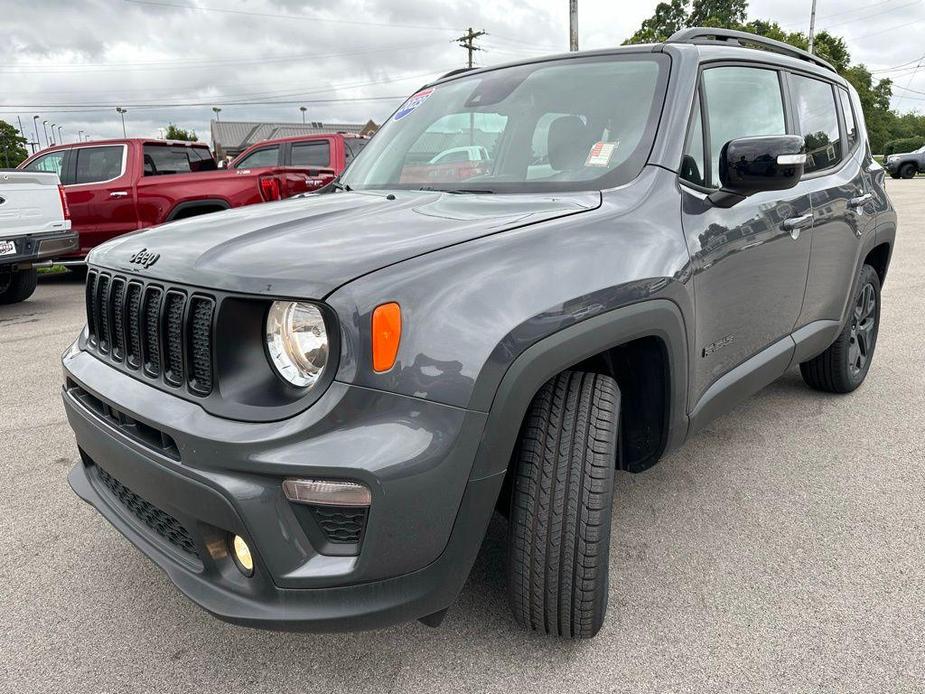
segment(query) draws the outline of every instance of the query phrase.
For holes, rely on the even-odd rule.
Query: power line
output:
[[[303,99],[280,101],[250,101],[220,102],[225,106],[237,106],[246,105],[267,106],[301,104],[318,104],[386,101],[397,101],[407,99],[407,94],[401,95],[307,100]],[[86,113],[111,111],[112,107],[108,105],[89,105],[73,107],[51,107],[32,104],[17,106],[0,105],[0,113],[15,113],[26,110],[39,110],[43,113]],[[194,104],[185,103],[177,104],[137,105],[130,107],[136,111],[160,110],[166,108],[178,108],[212,106],[215,101]]]
[[[325,54],[301,54],[278,56],[249,60],[242,59],[224,60],[160,61],[133,63],[117,63],[35,64],[4,66],[0,67],[0,72],[19,72],[23,74],[41,74],[87,72],[110,72],[123,70],[132,72],[180,69],[184,70],[219,66],[260,64],[309,59],[323,59],[352,56],[394,51],[400,49],[428,47],[442,45],[442,43],[427,42],[420,44],[412,44],[402,43],[373,49]],[[100,70],[91,70],[86,68],[100,68]]]
[[[139,5],[153,6],[204,12],[212,12],[239,15],[279,19],[334,23],[369,26],[439,31],[453,31],[453,27],[430,25],[420,25],[366,21],[332,18],[315,15],[301,15],[285,14],[196,6],[151,0],[123,0],[123,2]]]
[[[385,84],[425,78],[448,71],[450,67],[442,70],[435,70],[392,78],[372,81],[330,85],[324,88],[311,90],[299,89],[280,91],[276,90],[220,95],[213,96],[208,102],[190,102],[186,103],[176,102],[169,103],[159,102],[134,103],[122,101],[118,103],[100,103],[86,102],[74,104],[65,103],[27,104],[0,104],[0,108],[31,108],[47,110],[54,108],[79,108],[87,106],[110,108],[121,106],[128,108],[134,108],[168,106],[190,106],[224,104],[231,104],[237,99],[254,99],[259,97],[261,101],[252,103],[261,103],[271,99],[323,93],[353,88]]]

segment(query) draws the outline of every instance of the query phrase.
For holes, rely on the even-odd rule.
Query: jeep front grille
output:
[[[204,397],[212,392],[214,381],[214,361],[213,357],[215,301],[213,297],[179,288],[92,269],[88,274],[86,289],[86,302],[89,333],[89,348],[105,360],[121,364],[131,372],[142,372],[147,376],[175,388],[185,388],[193,395]]]

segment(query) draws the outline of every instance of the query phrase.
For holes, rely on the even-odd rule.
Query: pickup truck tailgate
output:
[[[61,196],[58,189],[59,181],[57,174],[47,173],[0,171],[0,239],[28,235],[65,231],[70,228],[70,221],[64,218]]]

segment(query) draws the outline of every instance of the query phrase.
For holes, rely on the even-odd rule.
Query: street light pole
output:
[[[59,135],[58,140],[59,144],[63,144],[63,138],[62,127],[58,125],[58,133]]]
[[[127,109],[120,107],[116,107],[116,112],[120,114],[121,120],[122,121],[123,137],[127,137],[126,132],[125,124],[124,115],[127,111]]]
[[[79,130],[78,133],[78,142],[84,141],[83,140],[83,135],[84,131],[83,130]]]
[[[42,121],[44,134],[45,134],[46,146],[50,146],[50,143],[48,135],[47,126],[48,120],[44,120]]]
[[[56,137],[55,131],[56,125],[57,124],[52,123],[51,126],[51,137]],[[51,144],[55,144],[55,141],[52,141]]]
[[[814,40],[814,32],[816,12],[816,0],[812,0],[811,14],[809,31],[808,38],[808,52],[813,54]]]
[[[215,113],[217,123],[218,122],[220,122],[220,115],[219,115],[222,109],[219,107],[212,107],[213,112]]]
[[[299,109],[301,112],[302,120],[302,124],[305,124],[306,120],[306,115],[307,107],[303,106],[300,106]]]
[[[38,120],[40,116],[38,114],[33,116],[35,135],[35,140],[38,147],[41,148],[41,144],[37,128]]]

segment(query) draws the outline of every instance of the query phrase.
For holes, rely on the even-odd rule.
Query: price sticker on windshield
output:
[[[608,167],[615,151],[620,142],[603,142],[599,141],[592,146],[585,163],[585,167]]]
[[[397,121],[409,115],[426,101],[434,92],[435,88],[431,87],[420,91],[410,97],[400,108],[395,114],[393,119]]]

